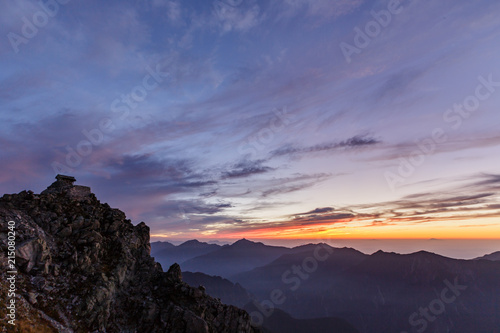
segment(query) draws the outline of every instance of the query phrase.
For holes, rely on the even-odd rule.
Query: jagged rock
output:
[[[192,288],[182,281],[182,274],[179,265],[175,264],[165,273],[150,255],[149,227],[143,222],[135,226],[128,220],[123,212],[100,203],[88,187],[75,185],[72,177],[58,176],[57,181],[39,195],[29,191],[6,195],[0,198],[0,220],[16,222],[16,263],[19,273],[16,280],[18,298],[17,317],[18,323],[13,331],[104,332],[210,332],[259,332],[256,328],[251,327],[249,314],[235,307],[225,305],[207,295],[202,288]],[[6,281],[7,226],[4,222],[0,227],[0,279]],[[2,283],[0,290],[0,299],[7,299],[7,285]],[[0,317],[5,318],[5,307],[0,307]],[[0,327],[0,332],[6,332],[6,328]]]
[[[37,298],[36,300],[37,294],[35,294],[37,293],[29,292],[27,296],[28,296],[28,300],[32,305],[33,303],[33,305],[37,303]]]
[[[174,263],[169,269],[167,273],[168,276],[172,281],[177,282],[182,281],[182,275],[180,267],[177,263]]]
[[[50,254],[47,248],[46,242],[42,239],[31,239],[23,242],[17,246],[16,251],[16,261],[23,271],[27,273],[31,271],[33,267],[41,265],[45,268],[44,261]]]

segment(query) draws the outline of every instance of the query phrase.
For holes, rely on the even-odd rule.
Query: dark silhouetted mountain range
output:
[[[270,306],[275,309],[270,316],[263,315],[262,328],[276,332],[280,321],[284,327],[295,327],[299,333],[303,324],[308,328],[316,327],[310,332],[321,332],[322,327],[337,326],[340,317],[347,325],[346,332],[350,332],[349,323],[362,333],[413,332],[429,332],[482,333],[499,332],[500,324],[500,261],[495,261],[496,253],[480,258],[485,260],[458,260],[423,251],[406,255],[379,251],[369,255],[350,248],[335,248],[325,244],[310,244],[292,248],[270,246],[246,240],[242,240],[183,262],[184,269],[205,273],[185,273],[189,283],[206,285],[208,294],[244,308],[251,314],[256,309],[262,315]],[[211,277],[206,275],[219,275],[219,277]]]

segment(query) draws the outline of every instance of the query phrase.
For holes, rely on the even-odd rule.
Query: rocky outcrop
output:
[[[229,332],[258,332],[250,324],[249,314],[235,307],[222,304],[219,300],[206,295],[204,288],[192,288],[182,281],[182,274],[178,265],[172,265],[167,273],[150,255],[149,228],[143,221],[135,227],[123,212],[101,203],[87,188],[74,186],[68,179],[59,180],[41,194],[25,191],[0,198],[0,276],[2,283],[0,294],[1,303],[7,299],[6,279],[7,265],[7,221],[16,221],[16,227],[17,305],[17,324],[12,331],[23,332]],[[0,317],[5,318],[5,305],[0,307]]]
[[[41,194],[57,193],[61,194],[65,194],[65,196],[70,197],[76,199],[85,199],[91,195],[91,188],[86,186],[74,185],[74,183],[76,180],[74,177],[61,175],[56,175],[56,181],[50,185],[47,189],[42,192]]]

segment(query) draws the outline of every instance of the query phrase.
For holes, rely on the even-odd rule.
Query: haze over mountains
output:
[[[301,324],[296,320],[306,320],[305,327],[318,327],[314,332],[319,332],[326,327],[339,329],[345,323],[345,333],[353,329],[366,333],[409,332],[456,332],[460,333],[497,332],[500,327],[500,263],[497,252],[474,260],[457,260],[423,251],[405,255],[380,251],[368,255],[351,248],[335,248],[325,244],[309,244],[291,248],[272,246],[243,239],[229,245],[222,246],[192,241],[177,246],[152,243],[152,254],[161,264],[172,264],[168,260],[184,259],[180,262],[186,282],[193,286],[204,285],[210,295],[221,298],[223,302],[241,307],[249,312],[254,322],[260,322],[265,329],[276,330],[275,323],[280,322],[300,330]],[[182,255],[176,251],[183,247],[189,255]]]
[[[181,245],[177,246],[167,242],[156,242],[152,243],[152,254],[164,267],[168,267],[174,263],[182,263],[192,258],[212,252],[220,248],[219,245],[205,243],[194,240],[193,240],[182,243]]]

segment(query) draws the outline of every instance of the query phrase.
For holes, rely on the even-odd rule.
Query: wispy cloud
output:
[[[243,1],[240,5],[236,6],[230,4],[230,1],[215,1],[213,4],[213,16],[217,25],[218,25],[223,33],[234,31],[241,32],[245,32],[258,25],[262,18],[261,11],[259,5],[250,3]]]
[[[263,165],[264,160],[251,161],[245,160],[238,163],[231,167],[229,171],[224,171],[222,175],[223,178],[238,178],[247,177],[253,175],[266,173],[275,169]]]
[[[500,137],[495,133],[491,133],[491,135],[484,135],[488,133],[479,133],[471,137],[465,137],[462,135],[454,135],[454,133],[445,133],[449,136],[446,142],[438,144],[434,143],[434,148],[432,153],[427,153],[426,155],[430,155],[450,153],[464,151],[472,149],[477,149],[500,146]],[[371,160],[394,160],[403,157],[407,157],[416,152],[420,152],[420,154],[425,154],[425,151],[420,151],[420,145],[425,145],[431,134],[426,137],[422,137],[417,139],[412,142],[404,142],[393,144],[386,144],[380,147],[378,155],[368,158]],[[431,131],[436,127],[434,127],[429,130]]]
[[[303,147],[291,145],[287,145],[280,148],[271,152],[272,157],[287,155],[297,155],[313,153],[334,151],[335,150],[349,150],[364,147],[370,146],[378,144],[382,142],[378,139],[372,137],[366,136],[355,136],[346,140],[338,142],[331,142],[307,147]]]
[[[284,5],[284,13],[288,18],[299,13],[304,12],[311,16],[316,16],[330,18],[334,18],[346,15],[352,12],[362,5],[364,1],[362,0],[280,0]]]
[[[431,193],[419,193],[404,197],[398,200],[340,207],[321,207],[302,213],[297,213],[285,216],[281,221],[269,221],[264,224],[251,221],[244,221],[237,229],[258,230],[282,230],[303,226],[323,226],[327,229],[336,225],[343,225],[355,223],[359,226],[366,227],[390,227],[400,225],[410,225],[422,223],[432,223],[438,221],[461,221],[485,218],[500,217],[499,193],[483,192],[489,189],[490,182],[497,183],[497,175],[483,175],[474,177],[475,181],[469,182],[466,186],[474,192],[469,195],[458,196],[453,194],[461,189],[454,188],[446,191]],[[485,228],[492,224],[485,224]],[[476,227],[482,227],[479,223]]]
[[[4,193],[27,189],[42,190],[55,177],[51,162],[65,162],[69,150],[88,139],[82,131],[98,128],[100,120],[111,117],[115,126],[71,172],[81,183],[91,185],[99,198],[125,210],[134,220],[146,217],[154,229],[216,233],[220,230],[253,230],[266,226],[282,228],[287,225],[327,229],[355,223],[388,227],[393,224],[469,220],[479,216],[494,216],[498,210],[498,150],[500,143],[498,134],[500,93],[496,92],[465,122],[461,132],[449,133],[448,141],[436,148],[435,156],[419,172],[414,183],[401,188],[401,199],[380,187],[382,168],[413,152],[420,138],[426,138],[436,126],[445,126],[442,112],[474,91],[478,76],[492,73],[496,83],[500,40],[497,2],[482,0],[475,2],[448,0],[430,3],[403,1],[404,11],[396,16],[350,65],[346,64],[338,44],[343,41],[354,43],[354,27],[364,28],[373,18],[370,12],[385,9],[388,1],[306,0],[258,1],[142,0],[70,1],[15,55],[6,37],[0,41],[0,100],[2,104],[0,140],[0,183]],[[2,36],[12,31],[22,35],[23,16],[30,20],[41,7],[36,0],[6,2],[0,14]],[[118,97],[126,106],[132,95],[142,100],[144,80],[157,65],[170,75],[123,119],[111,110],[111,103]],[[188,224],[182,215],[179,205],[193,212]],[[277,120],[275,110],[286,110],[291,118]],[[449,165],[451,175],[444,175],[443,165]]]

